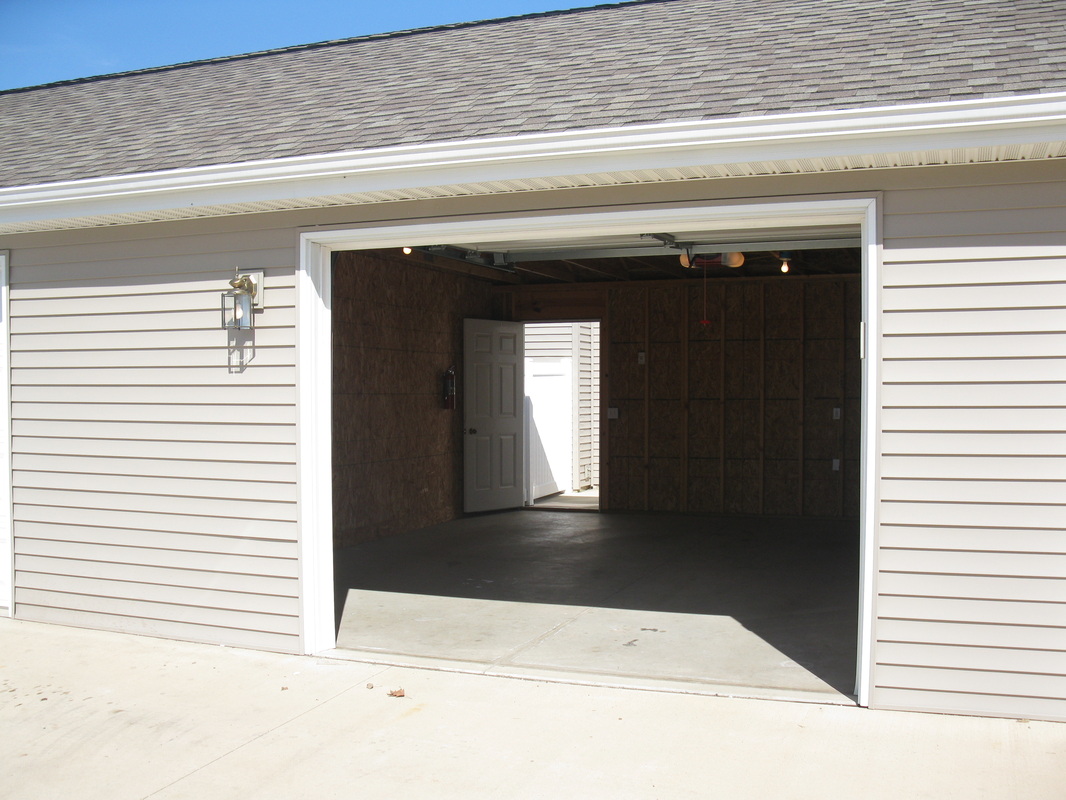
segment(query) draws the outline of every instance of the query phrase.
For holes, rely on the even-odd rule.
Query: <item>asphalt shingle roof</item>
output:
[[[345,40],[0,93],[0,187],[415,143],[585,128],[1066,91],[1066,2],[1062,0],[644,0],[637,2]]]

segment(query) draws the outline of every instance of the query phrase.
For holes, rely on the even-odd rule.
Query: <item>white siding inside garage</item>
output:
[[[880,517],[872,706],[1066,719],[1066,184],[1042,183],[887,192],[885,196],[882,341]]]
[[[23,248],[13,253],[11,275],[12,434],[15,559],[15,614],[19,618],[288,651],[299,650],[296,531],[295,233],[285,230]],[[242,372],[229,369],[227,333],[220,329],[219,296],[236,267],[266,270],[266,309],[257,314],[254,357]]]

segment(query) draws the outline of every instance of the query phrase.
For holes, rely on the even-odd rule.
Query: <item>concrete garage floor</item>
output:
[[[622,686],[678,689],[691,692],[849,703],[854,686],[858,596],[858,530],[855,522],[754,518],[515,511],[475,516],[338,551],[335,557],[339,626],[337,656],[383,663]]]

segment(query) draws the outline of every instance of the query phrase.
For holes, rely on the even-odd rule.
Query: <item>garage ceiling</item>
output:
[[[743,277],[781,275],[782,253],[791,256],[789,275],[855,273],[861,270],[858,232],[849,225],[743,231],[741,238],[734,232],[707,230],[685,231],[664,231],[581,238],[465,242],[413,248],[423,254],[449,262],[459,262],[493,269],[502,281],[516,283],[581,282],[677,279],[712,277]],[[727,252],[744,252],[744,265],[736,269],[721,265],[720,255]],[[683,254],[691,257],[695,267],[684,267],[680,261]]]

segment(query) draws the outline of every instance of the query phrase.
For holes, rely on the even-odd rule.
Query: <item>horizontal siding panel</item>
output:
[[[885,360],[948,358],[1009,358],[1050,357],[1066,355],[1066,333],[1025,333],[1016,334],[921,336],[885,336],[881,341],[881,354]]]
[[[966,186],[919,189],[911,188],[901,191],[886,192],[884,196],[884,209],[886,214],[906,214],[1013,209],[1060,205],[1063,200],[1061,192],[1061,183],[1053,179],[1047,181],[1016,183],[998,183],[991,186]]]
[[[246,520],[296,522],[296,504],[292,502],[275,502],[237,498],[228,499],[95,491],[73,491],[14,487],[12,493],[13,502],[22,505],[41,505],[79,509],[97,509],[165,514],[214,516],[219,518],[219,527],[224,529],[229,519],[238,518]]]
[[[882,292],[882,308],[886,311],[908,311],[931,310],[1034,308],[1046,308],[1050,306],[1066,306],[1066,282],[1035,284],[957,285],[941,287],[887,288]],[[77,309],[72,309],[70,313],[76,313]]]
[[[930,455],[995,455],[1016,456],[1043,455],[1066,456],[1066,433],[972,433],[892,432],[882,433],[882,451],[887,454]]]
[[[1004,269],[1004,260],[977,260],[966,262],[950,262],[928,261],[919,263],[891,264],[883,270],[883,285],[887,288],[911,286],[984,285],[1059,282],[1064,278],[1061,258],[1030,259],[1013,258],[1008,269]],[[885,254],[890,258],[895,258],[895,254]]]
[[[1012,528],[1066,528],[1066,505],[1044,505],[883,501],[881,505],[881,522],[887,524],[973,526]]]
[[[217,535],[157,531],[140,529],[95,527],[21,521],[19,525],[19,535],[24,539],[63,541],[169,550],[183,550],[271,558],[296,559],[298,555],[297,543],[293,540],[276,540]]]
[[[297,413],[293,406],[275,405],[196,405],[105,402],[88,402],[77,397],[68,396],[69,402],[26,403],[12,402],[12,417],[20,420],[81,421],[97,422],[110,421],[165,423],[197,423],[201,425],[244,425],[295,426]],[[275,440],[280,431],[275,431],[267,440]]]
[[[1054,481],[1014,481],[935,479],[895,479],[883,478],[880,484],[880,496],[882,500],[989,503],[1019,503],[1054,504],[1066,503],[1066,483]]]
[[[62,609],[23,604],[17,607],[16,617],[24,620],[178,639],[182,640],[291,653],[299,652],[299,638],[294,635],[234,628],[214,627],[167,620],[159,620],[70,609]]]
[[[12,470],[107,475],[138,475],[182,479],[229,480],[244,473],[248,466],[243,460],[219,461],[191,460],[169,460],[150,458],[129,458],[33,454],[29,453],[15,453],[12,460]],[[260,463],[255,464],[255,481],[274,483],[296,483],[295,465]]]
[[[1031,332],[1058,332],[1063,330],[1063,309],[1057,308],[1035,309],[1024,309],[969,311],[897,311],[881,315],[881,330],[885,335],[906,334],[973,334]]]
[[[169,312],[210,310],[220,316],[221,293],[229,288],[227,278],[212,285],[185,286],[181,291],[167,294],[159,293],[101,294],[87,298],[71,292],[72,296],[31,299],[22,297],[19,292],[11,292],[10,317],[75,316],[85,315],[87,309],[91,309],[93,315],[136,315]],[[295,306],[296,290],[292,287],[267,287],[263,296],[263,310],[256,312],[257,322],[274,309]]]
[[[15,603],[18,608],[21,604],[142,618],[217,627],[242,628],[280,634],[299,635],[299,626],[297,618],[287,615],[276,615],[253,612],[154,602],[149,601],[34,589],[18,586],[15,592]]]
[[[157,238],[147,231],[142,237],[130,232],[121,238],[104,242],[84,242],[29,248],[19,251],[18,271],[26,275],[26,282],[30,282],[50,266],[66,266],[66,272],[57,271],[57,279],[77,275],[79,266],[93,276],[150,274],[152,266],[158,265],[158,272],[182,272],[184,267],[191,271],[220,271],[219,262],[221,257],[231,254],[226,262],[248,268],[244,259],[266,249],[279,250],[275,260],[280,264],[295,264],[298,238],[290,228],[265,228],[261,230],[229,231]],[[128,264],[129,272],[107,273],[109,267],[116,268]],[[232,265],[224,273],[228,279],[232,273]]]
[[[929,573],[904,573],[882,572],[877,576],[877,588],[880,593],[901,595],[929,597],[948,597],[1039,602],[1061,602],[1066,591],[1066,582],[1053,578],[1034,578],[973,575],[952,575]]]
[[[111,403],[117,400],[124,403],[201,405],[214,406],[228,405],[257,406],[274,405],[281,406],[294,404],[296,399],[296,387],[288,386],[265,387],[254,385],[235,384],[227,386],[126,386],[118,398],[113,386],[83,386],[77,388],[77,397],[81,403]],[[58,399],[64,399],[63,389],[52,386],[24,386],[12,387],[11,402],[19,403],[54,402]]]
[[[1026,208],[1008,209],[1000,208],[988,209],[972,208],[965,211],[953,211],[941,209],[933,212],[885,214],[884,238],[948,236],[953,232],[967,234],[979,229],[985,237],[997,234],[1039,233],[1051,231],[1066,231],[1066,208],[1061,208],[1062,198],[1058,197],[1055,201],[1048,197],[1049,207],[1030,206]]]
[[[881,403],[887,407],[953,407],[1004,406],[1021,407],[1066,405],[1066,382],[1057,383],[979,384],[938,384],[932,383],[910,384],[886,384],[881,386]]]
[[[879,664],[910,665],[936,668],[1024,673],[1034,673],[1066,677],[1066,651],[997,648],[885,641],[879,641],[877,647]]]
[[[912,710],[939,713],[968,714],[1001,717],[1057,721],[1066,719],[1066,700],[1053,700],[1013,696],[986,696],[956,692],[952,693],[927,692],[918,690],[875,688],[871,693],[870,708]]]
[[[15,570],[19,573],[33,573],[63,575],[142,583],[212,589],[268,595],[297,597],[298,580],[294,577],[233,573],[228,574],[222,571],[185,569],[138,564],[30,555],[15,555]]]
[[[20,584],[26,589],[39,590],[128,599],[187,606],[196,606],[295,617],[299,612],[299,602],[298,598],[163,585],[35,573],[22,573]]]
[[[65,277],[46,280],[41,277],[43,273],[35,270],[18,271],[20,280],[12,284],[12,295],[20,299],[37,299],[131,295],[167,294],[185,291],[215,291],[220,293],[228,289],[227,282],[233,275],[232,270],[220,270],[217,263],[201,263],[197,269],[192,269],[188,258],[183,256],[164,256],[153,258],[136,258],[117,262],[113,260],[103,262],[99,265],[108,272],[118,265],[125,274],[94,277],[72,277],[68,268]],[[248,252],[241,255],[264,266],[243,266],[245,270],[264,271],[267,292],[275,288],[292,288],[296,282],[295,268],[276,265],[293,262],[291,252],[275,249]],[[55,270],[57,264],[42,265],[42,270]],[[88,266],[87,262],[82,261],[77,264],[78,272]]]
[[[64,368],[75,367],[81,369],[89,368],[132,367],[166,368],[173,367],[215,367],[229,370],[229,352],[224,335],[220,329],[216,347],[201,349],[189,348],[156,350],[148,349],[102,350],[28,351],[11,353],[11,367],[18,369]],[[290,346],[268,347],[256,346],[251,354],[257,366],[293,366],[296,360],[295,348]]]
[[[911,526],[881,525],[878,535],[879,547],[892,548],[920,548],[954,550],[974,550],[989,551],[1066,554],[1066,534],[1060,530],[1032,530],[1018,529]]]
[[[16,436],[11,443],[14,453],[51,455],[171,459],[175,460],[194,459],[230,464],[235,454],[233,446],[209,446],[199,441],[133,440],[120,440],[101,438],[70,439],[55,437]],[[250,469],[249,464],[269,463],[295,465],[296,449],[294,444],[263,444],[254,442],[241,445],[240,453],[245,459],[245,469]]]
[[[206,458],[210,449],[204,445],[212,443],[242,443],[240,452],[247,461],[255,461],[259,448],[271,445],[288,445],[295,442],[295,424],[242,424],[234,423],[200,424],[192,422],[114,421],[35,419],[16,419],[11,422],[13,436],[101,439],[127,439],[135,442],[170,441],[192,444],[200,442]],[[233,459],[232,447],[228,453],[219,448],[226,458]]]
[[[120,475],[95,474],[88,472],[31,472],[14,470],[11,481],[12,487],[72,491],[120,492],[153,496],[165,496],[170,495],[191,498],[220,498],[228,500],[235,496],[249,500],[295,503],[299,497],[294,483],[268,483],[248,480],[216,479],[205,480],[176,478],[170,476]]]
[[[981,552],[934,550],[913,550],[881,548],[877,558],[880,571],[937,573],[942,574],[997,575],[1066,579],[1066,554],[1029,553]],[[1066,582],[1062,587],[1066,591]]]
[[[907,596],[890,596],[880,595],[877,599],[878,617],[883,618],[970,623],[976,620],[981,623],[1011,626],[1034,626],[1059,629],[1045,632],[1046,636],[1040,640],[1042,647],[1066,650],[1066,599],[1060,603],[1038,603],[952,598],[931,598]],[[914,641],[913,636],[903,636],[904,641]]]
[[[1056,456],[1027,457],[963,456],[906,456],[884,455],[881,459],[881,476],[885,478],[911,477],[916,478],[929,478],[950,477],[958,479],[1054,480],[1066,480],[1066,461]]]
[[[181,533],[187,532],[215,535],[283,540],[296,538],[295,523],[285,521],[182,515],[124,510],[102,509],[90,507],[71,508],[51,505],[15,505],[16,537],[21,535],[17,526],[21,521],[136,529]]]
[[[1032,626],[1007,624],[937,621],[884,618],[878,621],[878,638],[892,641],[915,642],[972,647],[983,647],[1066,650],[1066,629],[1048,626]]]
[[[61,542],[16,538],[15,554],[147,566],[288,578],[297,578],[297,565],[295,560],[257,557],[243,555],[167,550],[139,547],[128,547],[87,543]]]
[[[1066,407],[1056,408],[884,408],[881,414],[883,430],[932,431],[1066,431]]]
[[[959,360],[925,360],[883,361],[881,371],[883,380],[890,383],[1015,382],[1066,382],[1066,357],[1058,358],[1000,359],[979,358]]]
[[[52,385],[66,387],[102,385],[122,387],[192,385],[216,385],[229,386],[237,384],[236,375],[223,366],[205,367],[178,368],[123,368],[97,369],[73,367],[63,368],[31,368],[15,369],[11,371],[12,385]],[[240,384],[268,386],[277,385],[294,386],[296,381],[296,368],[291,366],[281,367],[259,366],[253,363],[247,366],[240,374]]]
[[[1066,251],[1066,234],[1058,231],[1030,233],[1000,234],[988,234],[974,233],[972,229],[968,229],[957,235],[942,235],[925,237],[884,237],[885,260],[896,262],[997,260],[1007,263],[1022,259],[1060,258]]]
[[[217,326],[215,328],[183,331],[178,335],[168,330],[146,331],[108,331],[80,332],[76,334],[26,333],[10,336],[12,352],[111,350],[141,350],[152,351],[194,349],[209,349],[228,346],[225,333]],[[291,328],[283,327],[274,328],[261,327],[254,330],[254,342],[257,348],[279,347],[292,345],[295,335]]]
[[[1019,695],[1060,699],[1066,699],[1066,676],[1058,675],[1023,674],[928,667],[887,665],[878,663],[874,668],[874,681],[877,686],[909,688],[920,687],[926,690],[988,694]]]
[[[220,327],[220,306],[212,306],[190,311],[164,311],[153,313],[134,313],[116,314],[10,317],[10,329],[13,334],[30,333],[66,333],[74,335],[83,331],[177,331],[203,329],[217,329],[220,337],[226,334]],[[295,308],[272,305],[261,313],[257,313],[255,321],[256,329],[267,327],[293,327],[296,320]]]

